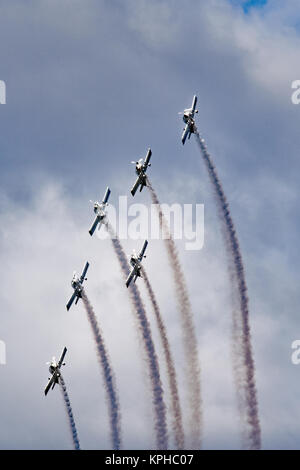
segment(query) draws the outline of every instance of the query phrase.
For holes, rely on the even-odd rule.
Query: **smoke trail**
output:
[[[231,335],[232,336],[231,353],[233,369],[233,374],[240,424],[242,448],[247,449],[249,446],[248,429],[247,418],[245,415],[245,409],[247,409],[247,404],[245,401],[245,397],[244,388],[245,390],[246,377],[242,351],[243,350],[242,331],[242,326],[239,303],[238,283],[234,272],[232,268],[232,259],[228,259],[228,268],[231,287],[232,318]]]
[[[196,337],[191,306],[184,277],[180,263],[177,250],[166,220],[162,212],[159,200],[148,178],[147,183],[151,196],[153,204],[155,204],[159,214],[159,221],[161,229],[165,236],[165,241],[170,265],[172,269],[175,285],[175,291],[181,315],[181,320],[183,332],[183,341],[187,367],[187,379],[190,408],[190,416],[189,420],[191,429],[192,447],[197,448],[201,447],[202,416],[201,403],[200,370],[197,347],[197,339]]]
[[[116,390],[115,378],[110,364],[110,360],[104,343],[103,336],[98,324],[93,308],[88,299],[84,289],[82,289],[82,299],[93,331],[94,337],[96,343],[98,356],[102,369],[104,380],[105,388],[107,395],[109,406],[109,411],[112,443],[115,450],[119,450],[121,446],[121,432],[120,419],[121,421],[119,402]]]
[[[63,395],[65,406],[69,421],[70,431],[71,429],[72,438],[75,450],[80,450],[80,446],[76,428],[72,410],[66,386],[63,378],[61,374],[60,375],[59,382],[61,386],[61,388]]]
[[[177,384],[176,372],[168,338],[166,328],[161,315],[159,307],[156,300],[155,295],[146,272],[142,266],[142,274],[152,304],[156,319],[165,355],[170,392],[171,392],[171,399],[173,419],[173,430],[177,449],[184,449],[184,435],[180,403]]]
[[[139,322],[139,329],[142,335],[147,357],[147,361],[149,368],[153,399],[153,404],[155,416],[155,425],[157,448],[160,449],[168,449],[168,440],[166,418],[166,409],[163,397],[163,391],[160,376],[159,366],[155,350],[150,327],[142,300],[138,288],[133,281],[128,288],[130,298]],[[119,240],[108,223],[106,226],[110,234],[113,247],[121,267],[124,277],[126,279],[130,271],[127,259]]]
[[[225,243],[233,262],[231,279],[235,282],[238,290],[239,300],[239,309],[241,318],[233,317],[234,339],[237,343],[234,349],[234,353],[236,357],[234,365],[236,375],[240,373],[239,382],[244,384],[245,402],[247,411],[248,435],[249,447],[252,449],[260,449],[261,445],[261,433],[258,412],[257,394],[255,380],[255,366],[252,353],[249,319],[249,315],[247,289],[245,278],[244,268],[238,240],[226,197],[214,165],[203,140],[197,132],[196,135],[196,141],[199,147],[206,166],[217,197],[217,202],[223,224],[226,232]],[[242,369],[237,356],[242,354]]]

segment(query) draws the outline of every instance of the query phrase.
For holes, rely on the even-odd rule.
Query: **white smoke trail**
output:
[[[167,372],[171,397],[171,407],[173,418],[173,430],[177,449],[184,449],[184,433],[182,421],[182,417],[177,382],[176,372],[175,367],[167,334],[167,332],[155,295],[144,267],[142,267],[142,274],[152,305],[156,319],[164,351],[167,368]]]
[[[105,346],[102,333],[98,325],[97,319],[92,306],[83,288],[82,293],[82,298],[94,336],[95,342],[96,342],[97,352],[103,375],[105,388],[109,406],[109,410],[111,434],[113,449],[119,450],[121,446],[121,419],[120,408],[115,378],[112,369],[108,353]]]
[[[245,403],[248,446],[249,449],[261,449],[261,431],[260,426],[255,378],[255,367],[252,350],[249,317],[248,299],[246,282],[243,262],[238,239],[226,197],[215,167],[204,142],[204,141],[196,131],[195,137],[208,172],[215,193],[219,216],[224,230],[225,238],[225,244],[230,260],[230,279],[232,283],[233,293],[238,293],[238,309],[239,315],[236,315],[237,311],[234,307],[233,318],[233,340],[235,343],[233,348],[234,360],[234,370],[237,387],[238,385],[239,408]],[[243,396],[240,393],[242,386]]]
[[[147,186],[149,189],[152,201],[158,210],[160,227],[165,236],[165,240],[170,267],[171,265],[175,287],[175,293],[179,307],[183,336],[183,343],[186,361],[186,373],[190,407],[189,414],[189,418],[191,433],[191,447],[196,449],[201,447],[202,430],[202,407],[200,377],[200,366],[198,356],[197,339],[195,331],[193,316],[185,279],[181,266],[177,250],[169,229],[167,222],[161,209],[161,205],[149,179],[147,179]]]
[[[166,418],[166,407],[164,402],[163,391],[160,375],[159,365],[153,341],[149,322],[147,318],[146,313],[138,288],[133,281],[129,286],[128,290],[130,297],[138,322],[138,327],[142,337],[147,359],[147,363],[149,370],[150,379],[152,388],[153,404],[155,419],[155,425],[157,448],[163,450],[168,448],[168,438]],[[130,270],[126,256],[119,240],[113,230],[111,226],[107,223],[106,227],[111,237],[112,244],[116,255],[120,265],[121,270],[125,280],[130,272]]]
[[[80,446],[78,437],[75,423],[71,406],[69,397],[68,395],[66,386],[63,378],[61,374],[60,375],[59,381],[63,396],[64,400],[65,407],[68,419],[70,429],[72,437],[74,448],[76,450],[80,450]]]

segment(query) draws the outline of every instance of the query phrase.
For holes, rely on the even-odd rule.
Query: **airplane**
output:
[[[105,193],[105,194],[101,203],[97,201],[93,202],[94,201],[89,201],[94,204],[94,212],[96,215],[95,221],[93,223],[88,233],[92,236],[98,224],[99,224],[99,231],[101,227],[101,225],[106,216],[106,212],[105,211],[106,207],[108,204],[108,200],[111,192],[108,186]]]
[[[132,254],[130,259],[130,263],[133,268],[128,277],[126,281],[126,284],[127,288],[128,288],[132,280],[133,280],[135,284],[137,277],[142,277],[141,274],[141,270],[142,266],[141,265],[142,259],[146,257],[144,254],[148,244],[148,240],[145,240],[144,244],[141,251],[138,256],[136,254],[134,250],[133,254]]]
[[[51,378],[48,378],[48,383],[46,387],[44,392],[46,396],[52,386],[52,390],[54,389],[55,385],[59,383],[59,378],[61,377],[60,368],[66,364],[63,361],[68,348],[64,347],[60,360],[59,360],[57,364],[55,357],[53,357],[51,362],[49,363],[50,362],[46,363],[51,365],[49,367],[49,372],[52,374]]]
[[[86,275],[89,265],[87,261],[83,271],[79,279],[79,277],[76,272],[73,273],[73,277],[71,283],[72,288],[73,286],[74,292],[66,306],[67,310],[69,310],[75,299],[76,298],[75,304],[77,304],[78,300],[82,297],[81,293],[83,288],[82,285],[85,279],[86,280],[87,280]]]
[[[183,131],[182,138],[181,138],[183,146],[187,138],[190,139],[191,134],[196,132],[196,127],[194,119],[194,114],[199,112],[195,109],[197,101],[197,96],[193,97],[192,107],[184,110],[184,112],[178,114],[183,114],[183,121],[184,121],[186,125]]]
[[[136,162],[134,161],[130,162],[136,165],[136,173],[138,177],[134,185],[131,190],[132,197],[133,196],[134,196],[140,184],[140,193],[145,185],[146,187],[147,185],[147,179],[146,174],[147,168],[151,166],[150,161],[150,160],[152,153],[151,149],[149,148],[146,155],[145,160],[141,159],[140,159]]]

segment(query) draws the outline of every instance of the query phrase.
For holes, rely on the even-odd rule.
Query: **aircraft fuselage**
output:
[[[102,219],[106,216],[105,215],[104,207],[103,203],[95,202],[94,207],[94,213],[99,217]]]
[[[82,286],[78,278],[76,277],[75,279],[74,277],[71,283],[72,288],[73,288],[78,296],[81,297]]]
[[[55,372],[56,372],[58,368],[58,364],[56,362],[52,362],[49,367],[49,371],[52,376]],[[58,373],[56,378],[55,383],[58,383],[58,378],[60,374]]]
[[[135,268],[135,272],[136,276],[140,277],[141,276],[140,272],[141,270],[141,266],[140,262],[138,258],[134,256],[131,256],[130,263],[133,268]]]

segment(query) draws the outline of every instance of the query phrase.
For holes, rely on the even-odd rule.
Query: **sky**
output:
[[[226,256],[212,191],[194,139],[181,144],[182,120],[178,113],[190,104],[194,93],[198,96],[197,124],[218,169],[229,202],[242,249],[249,292],[250,315],[263,449],[298,449],[300,440],[300,412],[298,401],[300,367],[291,363],[291,343],[300,337],[299,300],[300,255],[297,246],[299,235],[299,143],[300,105],[292,104],[292,81],[299,79],[300,13],[297,0],[254,2],[221,0],[191,1],[189,7],[173,0],[113,0],[47,0],[22,2],[0,1],[0,79],[6,82],[6,105],[0,105],[0,261],[2,269],[0,340],[6,344],[6,365],[0,365],[0,449],[68,449],[72,446],[59,389],[44,397],[43,392],[48,377],[47,362],[67,345],[68,350],[64,372],[82,449],[109,449],[110,443],[105,393],[88,321],[81,301],[67,313],[65,306],[72,292],[70,283],[74,269],[80,271],[87,259],[91,263],[86,289],[102,329],[117,381],[122,412],[123,448],[148,449],[155,446],[151,397],[132,310],[119,268],[109,241],[87,235],[94,215],[89,201],[101,198],[108,184],[112,191],[110,202],[117,207],[119,195],[128,195],[135,176],[131,161],[143,157],[150,146],[153,153],[149,175],[162,203],[204,204],[205,224],[205,245],[200,251],[186,251],[182,241],[177,242],[191,300],[197,334],[203,398],[203,449],[238,449],[241,445],[231,361],[231,308]],[[189,442],[184,364],[179,318],[167,258],[162,241],[151,241],[145,263],[167,327],[176,364],[186,435]],[[145,301],[168,401],[166,374],[159,338],[142,281],[140,287]],[[124,240],[125,251],[129,254],[141,241]],[[150,203],[149,193],[144,189],[135,202]]]
[[[232,4],[236,6],[241,6],[246,14],[248,14],[252,8],[257,8],[262,7],[267,4],[267,0],[231,0]]]

